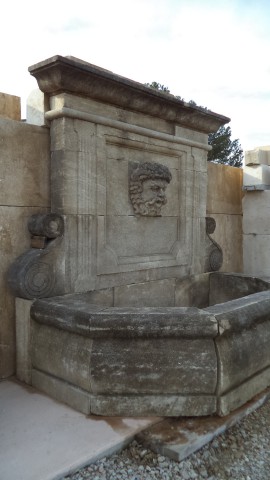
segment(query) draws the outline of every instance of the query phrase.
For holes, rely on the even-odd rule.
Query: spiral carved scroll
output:
[[[207,248],[208,253],[208,257],[207,262],[206,271],[216,271],[220,270],[221,267],[223,262],[223,253],[221,248],[217,242],[209,235],[213,233],[214,233],[216,226],[216,222],[214,218],[210,217],[206,217],[206,233],[209,240],[208,249]]]
[[[61,248],[61,244],[64,230],[64,220],[61,216],[54,214],[36,214],[31,217],[28,223],[29,232],[35,239],[35,248],[30,249],[15,260],[11,266],[8,273],[8,283],[14,294],[18,297],[29,299],[42,298],[57,295],[63,287],[59,280],[61,275],[59,269],[60,264],[58,260]],[[44,240],[43,244],[36,241],[39,238]]]
[[[55,282],[55,277],[53,273],[52,267],[48,264],[41,261],[30,264],[28,268],[26,268],[24,278],[24,289],[26,294],[31,298],[40,298],[49,296],[53,291],[54,286]]]

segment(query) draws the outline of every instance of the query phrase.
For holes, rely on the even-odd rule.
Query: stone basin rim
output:
[[[31,317],[39,323],[49,325],[54,327],[94,338],[108,337],[139,338],[145,337],[152,338],[170,337],[193,338],[210,338],[243,330],[251,327],[256,324],[261,323],[269,319],[270,307],[270,289],[204,308],[188,307],[105,307],[101,305],[92,304],[78,298],[78,294],[74,294],[74,304],[70,304],[73,296],[69,296],[69,304],[65,303],[64,297],[36,300],[31,307]]]

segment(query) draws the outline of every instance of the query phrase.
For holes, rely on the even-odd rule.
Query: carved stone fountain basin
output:
[[[174,293],[169,306],[157,306],[165,304],[162,291],[166,294],[166,280],[158,294],[150,283],[125,286],[125,298],[116,295],[113,289],[36,300],[31,307],[32,325],[31,368],[32,384],[57,399],[86,414],[142,416],[196,416],[216,414],[225,415],[242,405],[270,384],[270,283],[261,279],[236,274],[208,273],[184,279],[169,279],[170,288],[174,283]],[[138,301],[144,306],[135,306]],[[138,297],[139,288],[143,293]]]

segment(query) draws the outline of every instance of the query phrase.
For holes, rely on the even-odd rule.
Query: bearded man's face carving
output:
[[[129,186],[130,198],[136,215],[149,216],[161,216],[161,207],[167,203],[167,199],[165,195],[165,191],[171,179],[171,174],[168,168],[163,165],[156,163],[145,162],[133,168],[130,177],[130,182]]]

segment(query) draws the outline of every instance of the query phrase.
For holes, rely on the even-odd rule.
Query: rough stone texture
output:
[[[270,199],[269,182],[269,153],[270,146],[260,147],[246,153],[245,158],[244,177],[246,177],[246,183],[251,182],[253,177],[253,191],[250,189],[246,191],[243,201],[243,248],[244,272],[251,275],[270,276],[269,247],[269,237],[270,233],[269,226]]]
[[[232,410],[240,406],[269,385],[270,379],[269,370],[270,358],[268,345],[269,343],[269,318],[270,296],[269,290],[253,294],[205,309],[209,314],[212,313],[218,322],[220,335],[216,339],[217,352],[219,363],[219,371],[218,394],[221,396],[218,411],[219,415],[226,415]]]
[[[27,222],[29,217],[38,211],[47,210],[42,208],[32,207],[0,206],[1,227],[0,232],[0,245],[1,249],[0,262],[0,358],[0,378],[5,378],[15,373],[15,299],[7,284],[7,272],[12,262],[29,247],[29,234],[27,230]]]
[[[105,308],[87,304],[87,294],[55,298],[36,301],[31,309],[34,320],[32,330],[32,384],[43,391],[85,413],[106,414],[117,415],[128,411],[131,416],[158,414],[177,415],[181,413],[186,415],[209,414],[215,412],[216,404],[214,393],[216,386],[216,359],[213,338],[217,333],[216,325],[212,318],[194,308],[189,309],[183,308],[176,309],[160,308],[148,308],[140,309],[140,315],[137,308]]]
[[[226,274],[212,273],[210,276],[210,286],[209,305],[212,305],[226,302],[235,299],[239,298],[269,289],[269,283],[261,279],[254,277],[247,276],[236,274]]]
[[[193,307],[165,308],[144,307],[139,308],[133,307],[107,307],[88,303],[87,294],[62,296],[49,299],[36,300],[33,304],[31,310],[31,317],[40,323],[94,338],[162,338],[214,338],[218,332],[216,323],[214,318],[203,311]]]
[[[59,401],[69,406],[79,412],[89,415],[91,412],[91,394],[69,383],[38,370],[32,369],[32,384],[34,387],[50,396],[50,397]]]
[[[251,166],[245,166],[244,170],[243,179],[243,184],[244,188],[249,186],[250,187],[254,186],[256,188],[255,189],[261,186],[261,189],[263,189],[270,186],[270,167],[267,165],[253,165]]]
[[[259,393],[264,391],[265,387],[269,387],[270,383],[270,369],[269,367],[258,373],[257,372],[256,376],[250,378],[240,385],[229,392],[222,395],[220,397],[217,411],[220,416],[226,416],[232,411],[240,407],[254,397],[254,393]]]
[[[269,235],[260,234],[254,233],[243,235],[243,256],[244,272],[245,274],[270,277],[269,249]]]
[[[27,98],[26,113],[26,120],[29,124],[42,126],[46,125],[45,116],[44,118],[45,108],[45,101],[44,95],[39,89],[35,89],[29,94]]]
[[[180,137],[185,138],[202,143],[208,144],[208,137],[209,136],[204,133],[188,129],[189,128],[182,127],[176,124],[175,129],[175,135]],[[207,171],[207,168],[205,162],[203,161],[204,170]],[[201,162],[199,162],[199,170],[201,170]],[[195,158],[198,160],[197,156],[193,159],[195,160]],[[197,169],[196,167],[195,170],[197,170]]]
[[[207,199],[207,213],[211,216],[212,213],[221,214],[242,215],[242,196],[243,198],[242,186],[243,170],[240,168],[232,167],[208,162],[207,167],[208,178]]]
[[[270,163],[270,146],[261,146],[254,149],[255,150],[246,151],[245,154],[244,162],[245,166],[260,165],[269,165]]]
[[[209,304],[209,284],[212,274],[207,273],[199,275],[194,275],[181,279],[176,279],[175,296],[175,306],[183,307],[186,306],[193,306],[199,308],[206,308]]]
[[[49,129],[35,126],[11,120],[0,118],[1,154],[0,162],[1,176],[0,205],[13,206],[22,206],[43,207],[49,205],[49,175],[50,155],[49,146],[50,138]]]
[[[218,165],[208,162],[207,168],[208,174],[207,199],[207,214],[215,219],[216,223],[216,229],[212,236],[222,249],[223,255],[223,263],[220,271],[229,272],[243,272],[243,252],[242,233],[242,199],[243,195],[242,188],[242,183],[243,173],[242,169],[228,166]]]
[[[135,395],[139,394],[156,395],[179,395],[214,394],[216,386],[217,375],[216,368],[216,357],[213,339],[166,339],[151,339],[114,339],[94,341],[92,355],[92,389],[95,394],[114,395]]]
[[[181,416],[213,415],[216,410],[216,399],[214,395],[184,395],[165,395],[139,395],[133,396],[129,395],[125,396],[121,395],[110,396],[106,395],[94,395],[91,401],[91,413],[98,415],[110,415],[114,416],[131,415],[148,417],[154,415],[174,417]]]
[[[212,313],[219,325],[219,336],[234,334],[235,332],[241,334],[243,330],[254,328],[262,322],[268,321],[268,314],[270,303],[270,293],[268,288],[268,290],[252,294],[223,303],[207,307],[204,311],[211,315]],[[252,353],[250,356],[250,362],[252,362]]]
[[[31,324],[30,309],[33,301],[17,298],[16,299],[16,375],[19,380],[28,384],[31,384],[32,365],[30,345],[31,339]]]
[[[37,370],[41,370],[45,373],[48,372],[53,376],[66,381],[87,391],[91,391],[91,360],[92,340],[81,335],[71,334],[67,331],[56,329],[49,326],[39,324],[34,321],[32,332],[31,358],[33,368]]]
[[[126,110],[116,105],[113,105],[109,103],[100,103],[99,101],[92,98],[81,97],[65,92],[50,97],[50,108],[53,110],[58,110],[64,107],[72,110],[76,110],[79,103],[81,111],[86,112],[91,112],[95,115],[101,116],[105,116],[114,120],[123,122],[130,125],[134,125],[149,129],[153,129],[153,117],[149,115],[127,109]],[[175,135],[181,138],[189,138],[200,143],[208,144],[208,135],[185,129],[184,130],[183,134],[178,134],[177,127],[174,129],[172,124],[161,118],[155,117],[155,124],[158,131],[166,134]],[[58,146],[62,145],[62,140],[60,136],[57,141],[55,137]]]
[[[6,119],[8,118],[14,120],[20,121],[21,119],[21,101],[20,97],[15,96],[0,92],[0,117],[2,117]]]
[[[14,298],[7,284],[7,272],[12,262],[30,246],[30,240],[27,225],[29,217],[38,212],[46,212],[49,204],[49,130],[8,119],[0,118],[1,155],[0,160],[1,181],[0,198],[0,213],[1,219],[0,242],[1,249],[0,266],[0,378],[4,378],[14,374],[15,368],[15,317]]]
[[[265,322],[249,330],[242,330],[241,333],[237,332],[228,337],[223,335],[217,342],[221,365],[219,392],[221,394],[225,393],[242,384],[245,380],[250,378],[257,373],[262,371],[268,366],[270,361],[268,344],[269,342],[269,323]],[[237,370],[235,367],[237,364]]]
[[[243,235],[255,235],[259,238],[259,235],[270,235],[270,191],[262,191],[246,192],[245,196],[243,199]],[[252,250],[249,254],[252,255]]]
[[[119,307],[124,306],[147,307],[147,306],[160,307],[170,307],[175,305],[175,279],[167,279],[154,282],[146,282],[137,284],[115,287],[114,292],[114,305]],[[190,306],[190,304],[184,306]]]

